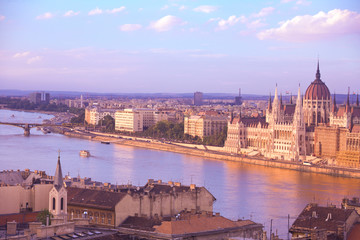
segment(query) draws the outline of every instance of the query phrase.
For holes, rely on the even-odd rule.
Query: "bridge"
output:
[[[24,134],[25,136],[29,136],[30,134],[30,129],[35,127],[44,126],[59,126],[57,125],[49,124],[33,123],[21,123],[5,122],[0,122],[0,125],[9,125],[22,128],[24,129]]]

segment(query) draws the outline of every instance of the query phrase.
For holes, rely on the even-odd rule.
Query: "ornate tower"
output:
[[[317,66],[316,78],[308,87],[305,94],[303,106],[305,121],[307,125],[314,125],[316,126],[320,123],[327,123],[329,117],[331,100],[330,99],[330,93],[328,88],[325,84],[321,79],[321,76],[319,68],[319,60]]]
[[[49,197],[49,212],[53,214],[54,218],[63,219],[64,219],[64,223],[66,221],[67,213],[67,191],[64,186],[63,181],[61,165],[60,158],[60,150],[59,152],[57,164],[57,165],[54,177],[54,181],[52,189],[50,190]]]
[[[298,95],[297,97],[295,110],[293,118],[293,124],[294,128],[293,132],[295,149],[295,154],[294,159],[298,160],[300,156],[304,156],[306,155],[305,132],[305,125],[303,111],[302,100],[300,90],[300,84],[298,90]]]

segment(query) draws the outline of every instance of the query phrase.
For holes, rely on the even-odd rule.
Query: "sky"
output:
[[[54,0],[50,1],[0,0],[0,88],[5,89],[115,93],[188,93],[199,91],[206,93],[237,93],[240,87],[245,94],[267,94],[274,91],[276,83],[280,92],[296,92],[300,83],[302,93],[315,78],[317,62],[319,58],[321,76],[331,92],[346,93],[349,86],[353,92],[360,92],[360,0],[275,0],[271,1],[243,0],[216,1],[212,0],[150,0],[136,1]]]

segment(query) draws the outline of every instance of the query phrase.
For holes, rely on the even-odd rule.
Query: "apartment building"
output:
[[[186,116],[184,119],[184,133],[193,136],[197,136],[201,138],[209,136],[214,135],[220,134],[223,129],[227,126],[227,117],[225,116],[220,115],[216,116],[212,115],[201,115],[203,116],[196,115],[192,115],[190,116]]]

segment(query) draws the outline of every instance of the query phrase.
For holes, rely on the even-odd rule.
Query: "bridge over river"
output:
[[[9,125],[22,128],[24,129],[24,134],[25,136],[29,136],[30,134],[30,129],[35,127],[52,126],[59,126],[57,125],[50,124],[32,123],[23,123],[5,122],[0,122],[1,125]]]

